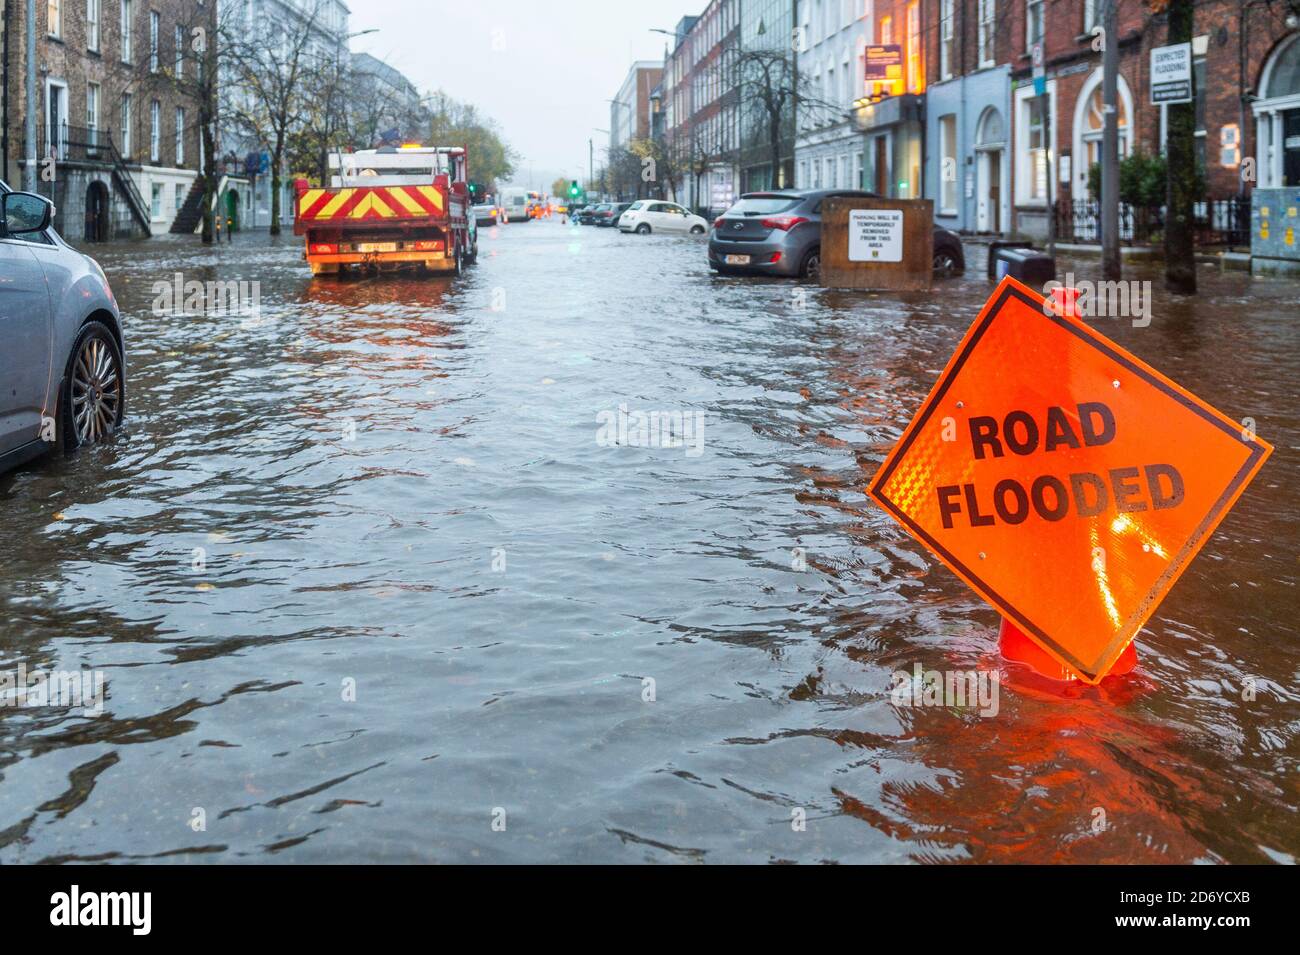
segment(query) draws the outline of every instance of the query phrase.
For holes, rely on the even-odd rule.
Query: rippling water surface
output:
[[[0,479],[0,658],[5,666],[97,667],[108,681],[103,715],[53,709],[0,710],[0,861],[600,861],[604,862],[1293,861],[1300,848],[1297,814],[1297,471],[1300,363],[1295,284],[1207,272],[1202,295],[1187,303],[1159,292],[1149,329],[1109,321],[1102,330],[1232,416],[1250,416],[1278,450],[1140,636],[1136,674],[1063,691],[998,661],[995,615],[867,499],[863,487],[922,399],[989,291],[976,246],[969,275],[902,298],[711,277],[698,239],[640,238],[540,221],[484,234],[481,262],[463,280],[310,281],[293,237],[246,236],[217,252],[174,238],[98,250],[126,316],[130,373],[127,428],[111,445],[39,462]],[[1002,677],[999,714],[893,705],[891,673],[925,669],[996,668]],[[260,280],[262,320],[154,315],[152,284],[178,271],[187,279]],[[601,446],[599,413],[628,410],[704,412],[703,450]]]

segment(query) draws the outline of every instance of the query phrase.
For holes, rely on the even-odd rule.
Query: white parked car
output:
[[[708,231],[708,222],[703,218],[674,203],[656,200],[637,200],[618,219],[618,227],[622,233],[633,232],[638,234],[663,233],[684,233],[703,235]]]

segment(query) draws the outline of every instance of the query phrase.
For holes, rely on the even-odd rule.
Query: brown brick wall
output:
[[[1225,167],[1220,161],[1220,130],[1229,123],[1239,125],[1242,157],[1255,156],[1255,123],[1248,107],[1243,108],[1243,94],[1255,93],[1267,56],[1282,38],[1294,32],[1284,23],[1291,6],[1280,0],[1247,7],[1244,24],[1238,0],[1207,0],[1196,5],[1193,35],[1209,35],[1206,63],[1205,155],[1208,193],[1216,198],[1237,193],[1240,181],[1239,166]],[[1094,53],[1084,27],[1084,0],[1043,0],[1044,46],[1049,76],[1056,74],[1057,88],[1056,147],[1060,155],[1072,154],[1074,147],[1073,125],[1077,100],[1092,70],[1101,65],[1101,53]],[[1132,94],[1134,115],[1129,119],[1135,145],[1149,152],[1160,152],[1160,107],[1151,105],[1148,85],[1151,48],[1166,44],[1167,30],[1164,15],[1152,13],[1148,1],[1124,0],[1119,9],[1120,70]],[[1030,82],[1032,67],[1026,48],[1027,0],[999,0],[996,16],[996,64],[1010,64],[1014,82]],[[953,76],[978,70],[977,56],[978,0],[954,0]],[[939,60],[941,0],[926,0],[927,72],[931,84],[940,80]],[[896,3],[884,0],[879,9],[887,13]],[[1077,188],[1079,169],[1074,167],[1071,178]],[[1081,160],[1072,156],[1072,166]]]
[[[37,80],[38,126],[47,126],[46,80],[53,77],[67,83],[67,122],[74,127],[87,126],[87,85],[100,84],[99,129],[111,133],[114,143],[121,149],[120,110],[122,92],[132,92],[132,154],[127,160],[149,164],[150,104],[155,99],[159,101],[161,118],[160,155],[158,165],[196,169],[199,155],[198,109],[192,89],[173,80],[176,47],[175,26],[184,26],[187,43],[193,28],[206,25],[211,39],[217,0],[131,0],[131,64],[122,61],[122,0],[100,0],[98,51],[88,49],[87,4],[84,0],[60,0],[62,26],[57,37],[50,35],[50,0],[37,0]],[[17,160],[22,156],[25,101],[25,29],[21,6],[9,5],[9,178],[19,179]],[[158,73],[150,73],[150,12],[159,12]],[[177,164],[175,145],[175,107],[185,108],[184,161]],[[197,66],[194,52],[189,51],[183,68],[191,78]]]

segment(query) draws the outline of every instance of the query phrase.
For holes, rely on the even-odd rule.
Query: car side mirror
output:
[[[48,199],[35,193],[7,193],[0,197],[0,223],[6,235],[21,235],[27,233],[42,232],[50,226],[54,212],[53,203]]]

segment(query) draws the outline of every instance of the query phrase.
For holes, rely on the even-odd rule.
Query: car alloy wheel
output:
[[[810,280],[818,281],[820,277],[820,252],[819,248],[814,248],[805,255],[800,271],[801,276]]]
[[[695,225],[690,229],[690,233],[694,235],[699,235],[704,234],[705,230],[703,226]]]
[[[72,447],[99,442],[114,431],[122,419],[124,408],[124,386],[121,361],[116,343],[108,329],[100,322],[91,322],[84,327],[75,344],[66,377],[64,396],[66,412],[64,419],[67,437],[65,443]]]
[[[947,250],[939,250],[934,253],[932,267],[934,272],[943,275],[947,275],[954,271],[956,267],[956,263],[955,258],[951,252]]]
[[[645,223],[640,223],[636,229],[636,234],[645,235],[651,233],[651,227]]]

